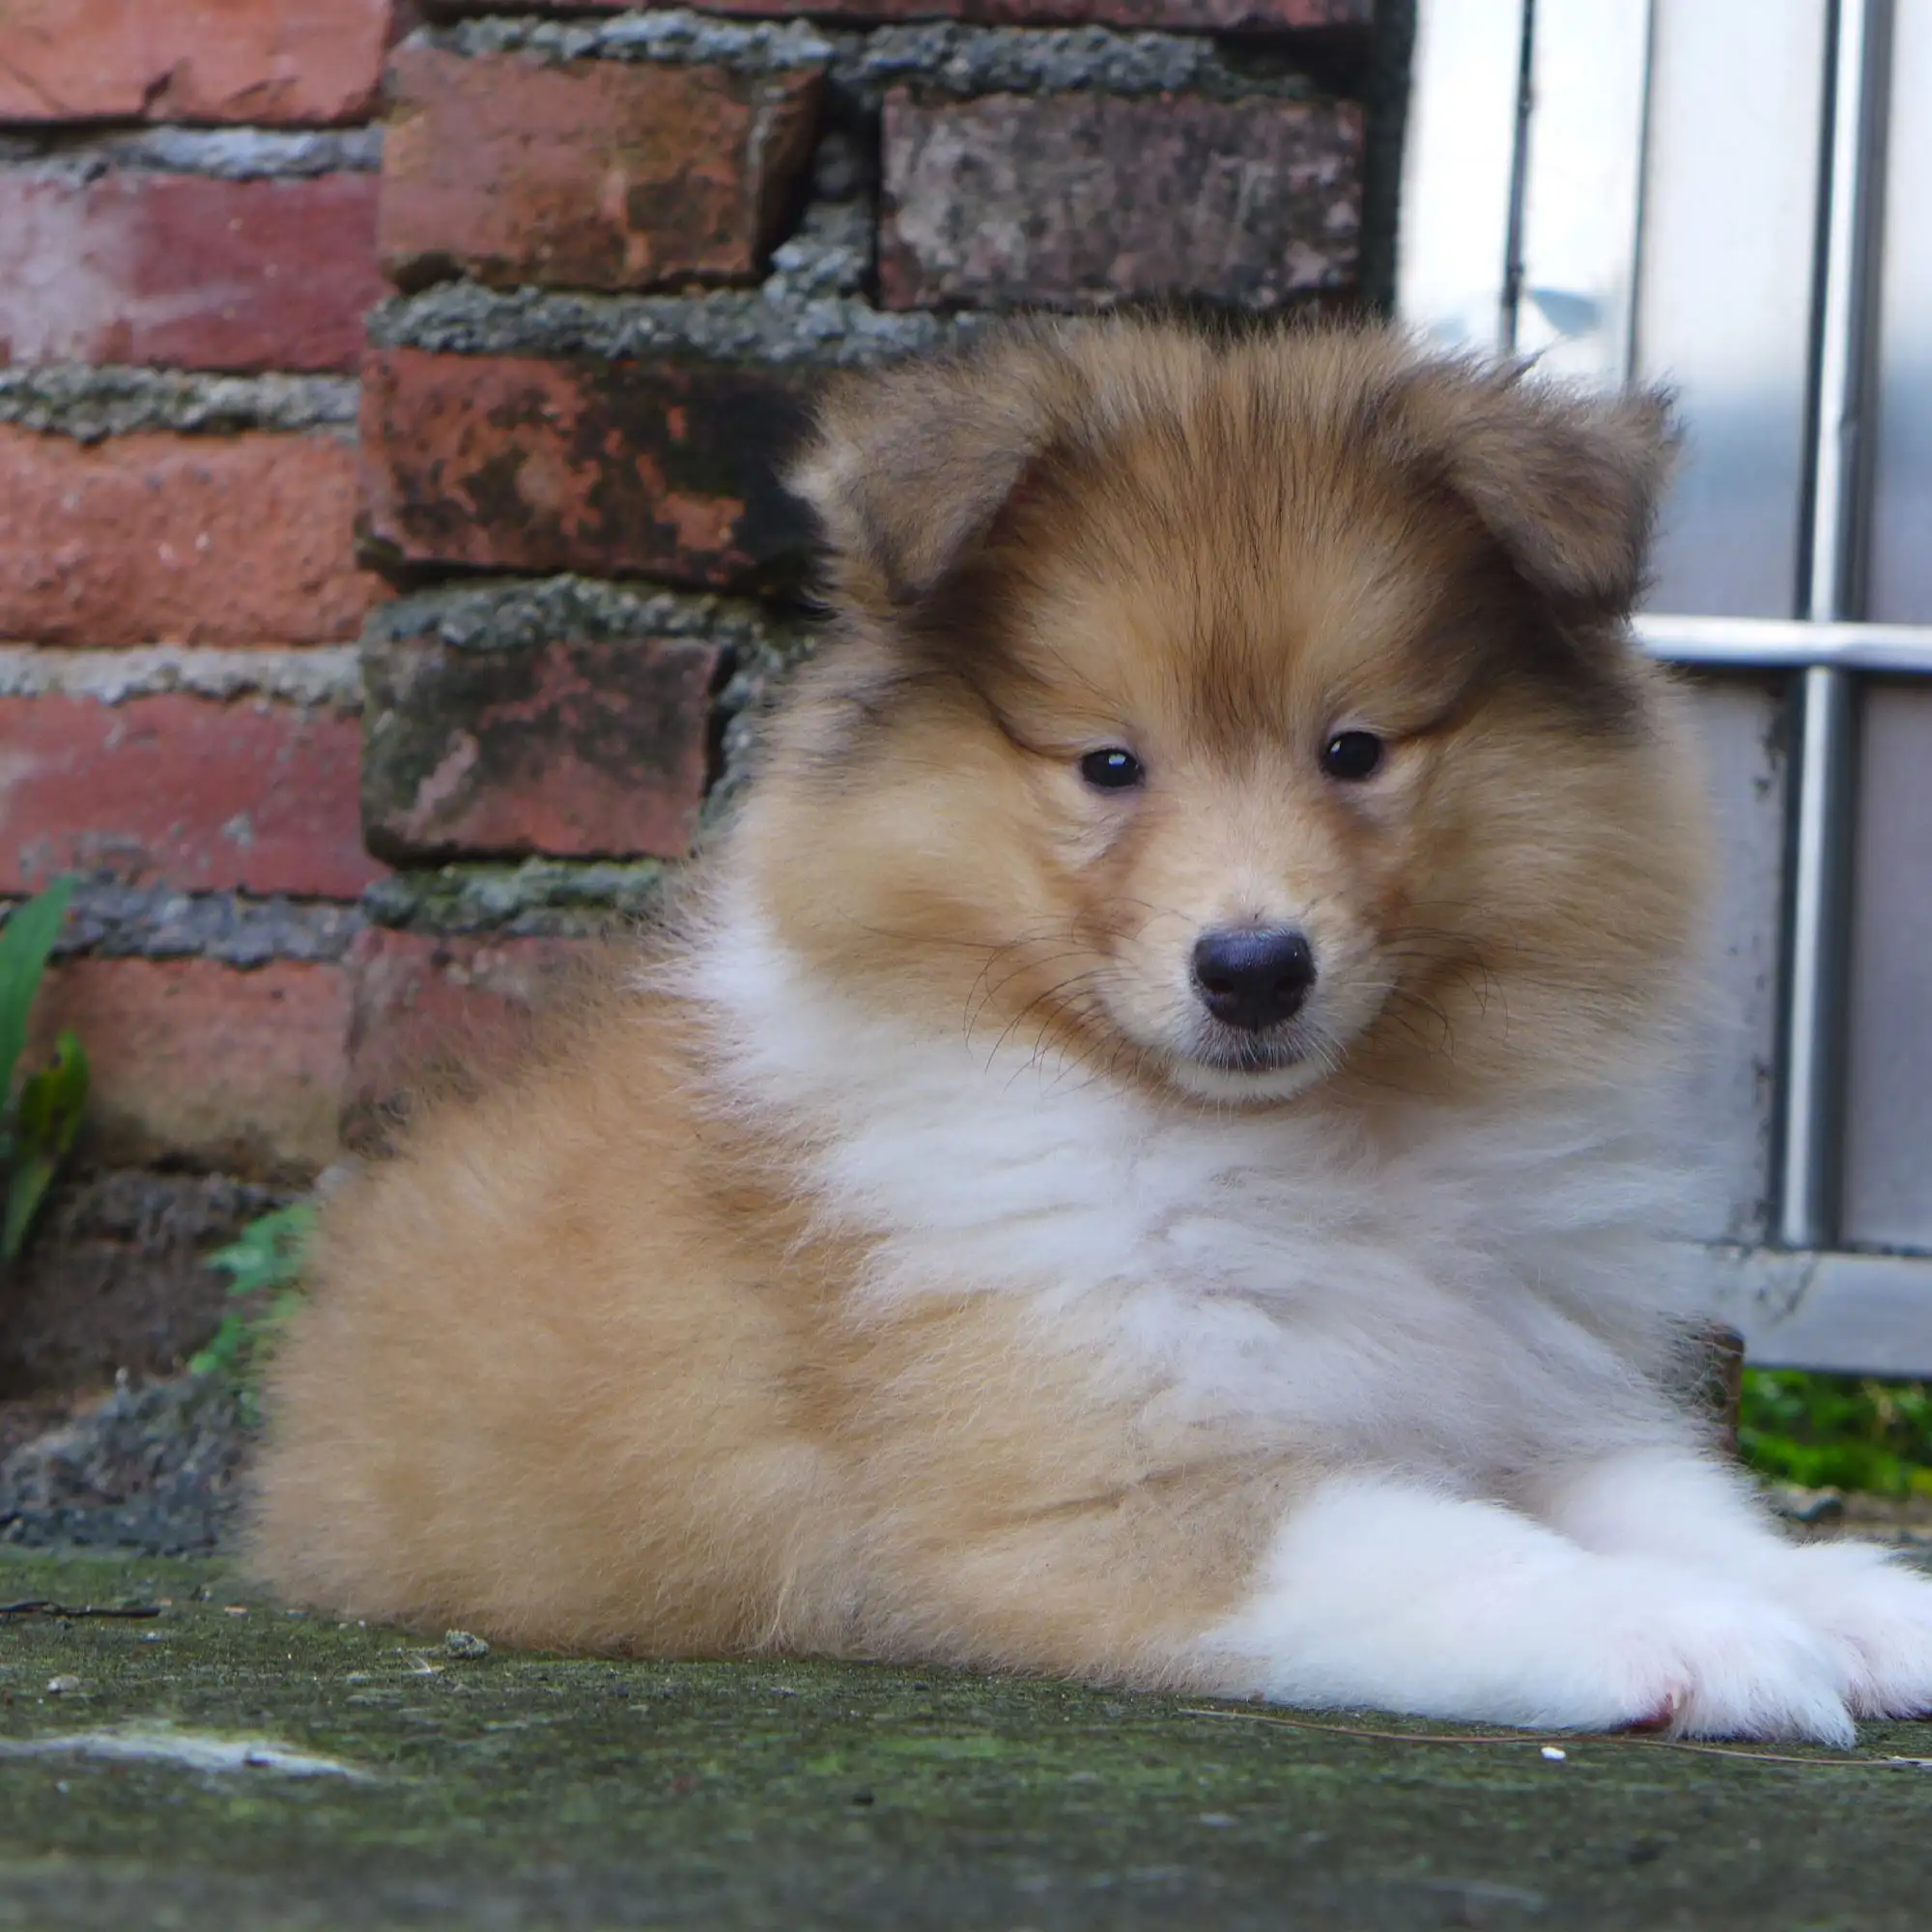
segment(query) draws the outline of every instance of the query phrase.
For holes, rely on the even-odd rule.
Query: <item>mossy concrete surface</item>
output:
[[[1644,1739],[1525,1742],[1368,1717],[1305,1720],[1422,1739],[1354,1735],[1275,1721],[1254,1706],[1208,1715],[1179,1700],[1118,1696],[1057,1685],[809,1663],[687,1664],[554,1659],[289,1614],[249,1592],[216,1562],[5,1555],[0,1567],[0,1926],[938,1928],[1574,1926],[1920,1927],[1932,1917],[1932,1725],[1867,1726],[1857,1752],[1701,1753]]]

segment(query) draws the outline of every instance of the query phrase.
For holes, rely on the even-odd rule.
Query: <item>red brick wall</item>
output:
[[[416,1063],[513,1023],[612,917],[647,906],[663,867],[686,860],[739,780],[755,703],[800,648],[805,530],[774,469],[821,373],[941,342],[1003,308],[1180,296],[1260,310],[1377,296],[1386,268],[1389,106],[1406,0],[815,0],[807,17],[760,0],[714,0],[699,14],[593,0],[23,0],[0,10],[0,900],[69,870],[87,881],[43,1019],[80,1027],[99,1081],[86,1160],[0,1327],[33,1332],[32,1304],[102,1280],[100,1227],[165,1194],[153,1226],[209,1228],[330,1158],[339,1098],[364,1126]],[[178,1351],[184,1329],[149,1322],[102,1340],[95,1370]],[[0,1342],[4,1394],[34,1351]]]
[[[80,1168],[53,1204],[26,1267],[0,1287],[0,1394],[169,1361],[198,1343],[219,1307],[191,1256],[332,1157],[352,1000],[349,963],[363,890],[384,872],[360,834],[357,634],[384,586],[355,556],[357,370],[367,311],[384,294],[377,254],[382,75],[397,25],[388,0],[16,0],[0,10],[0,898],[71,871],[85,882],[38,1019],[83,1035],[97,1081]]]

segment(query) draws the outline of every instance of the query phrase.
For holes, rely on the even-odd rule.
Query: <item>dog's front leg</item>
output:
[[[1794,1544],[1779,1531],[1741,1475],[1689,1450],[1652,1449],[1619,1456],[1564,1473],[1540,1485],[1530,1506],[1544,1521],[1583,1548],[1608,1555],[1657,1558],[1698,1567],[1714,1577],[1767,1593],[1801,1617],[1832,1644],[1842,1660],[1852,1710],[1864,1717],[1912,1717],[1932,1710],[1932,1583],[1900,1566],[1890,1552],[1863,1543]]]
[[[1553,1728],[1602,1729],[1650,1722],[1699,1735],[1801,1736],[1844,1743],[1853,1737],[1839,1658],[1802,1619],[1767,1596],[1672,1555],[1590,1549],[1522,1513],[1492,1501],[1453,1496],[1394,1476],[1349,1475],[1322,1483],[1286,1516],[1248,1600],[1205,1640],[1224,1690],[1303,1705],[1379,1707],[1453,1719]]]

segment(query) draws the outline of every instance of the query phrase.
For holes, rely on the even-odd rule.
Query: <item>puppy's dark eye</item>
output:
[[[1372,732],[1355,730],[1338,733],[1325,744],[1321,756],[1321,768],[1328,777],[1347,782],[1357,782],[1367,780],[1378,769],[1383,759],[1385,749],[1383,740]]]
[[[1116,747],[1092,752],[1081,758],[1079,768],[1084,781],[1095,789],[1114,791],[1137,786],[1144,781],[1145,772],[1140,760],[1129,751]]]

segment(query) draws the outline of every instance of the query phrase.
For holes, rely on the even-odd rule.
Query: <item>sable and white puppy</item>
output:
[[[1360,331],[1213,339],[1122,322],[1017,329],[956,361],[906,366],[836,391],[794,480],[825,526],[837,624],[772,727],[766,771],[651,958],[632,961],[526,1065],[483,1097],[436,1108],[326,1211],[307,1306],[277,1363],[256,1544],[265,1575],[304,1602],[535,1644],[711,1654],[776,1649],[926,1661],[1513,1723],[1848,1740],[1854,1719],[1932,1705],[1932,1589],[1867,1548],[1787,1546],[1673,1393],[1683,1330],[1659,1226],[1673,1187],[1656,1132],[1703,882],[1699,795],[1670,691],[1626,635],[1669,438],[1655,398],[1594,403]]]

